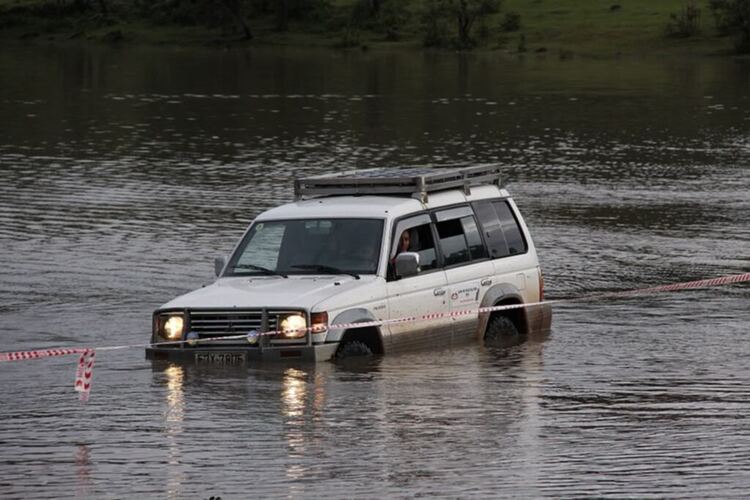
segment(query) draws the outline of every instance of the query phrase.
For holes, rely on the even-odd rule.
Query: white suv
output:
[[[534,245],[516,205],[501,186],[498,166],[479,166],[448,170],[442,168],[374,169],[300,179],[295,182],[296,201],[264,212],[254,220],[228,258],[216,260],[217,280],[211,285],[180,296],[154,311],[152,344],[146,351],[149,358],[177,359],[238,365],[250,359],[288,359],[326,360],[364,354],[377,355],[426,346],[447,346],[469,339],[492,340],[521,337],[528,331],[549,328],[550,314],[523,307],[478,314],[478,307],[537,303],[543,299],[543,280]],[[377,323],[365,328],[353,328],[351,323]],[[419,321],[387,321],[416,316]]]

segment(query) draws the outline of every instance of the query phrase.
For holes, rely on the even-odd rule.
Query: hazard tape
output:
[[[88,400],[91,389],[95,356],[96,351],[110,351],[137,348],[159,347],[163,346],[206,343],[229,340],[252,339],[256,337],[305,332],[309,333],[324,332],[328,330],[346,330],[432,320],[446,318],[488,313],[544,305],[628,297],[658,293],[712,287],[750,281],[750,273],[719,277],[632,290],[598,293],[575,298],[550,300],[531,303],[509,304],[446,312],[435,312],[417,316],[410,316],[381,320],[333,324],[327,326],[313,326],[301,329],[276,330],[263,332],[251,332],[247,334],[220,336],[205,339],[183,340],[145,344],[110,346],[95,348],[63,348],[0,353],[0,362],[18,361],[76,354],[80,354],[74,386],[75,390],[81,393],[80,398],[84,403]]]
[[[16,361],[34,359],[83,353],[88,349],[80,348],[74,348],[70,349],[64,348],[58,349],[51,349],[32,351],[10,352],[4,353],[0,353],[0,362],[5,361]]]
[[[80,392],[80,400],[83,402],[87,402],[89,398],[93,376],[93,371],[95,356],[95,349],[85,349],[80,356],[75,378],[74,389],[78,392]]]

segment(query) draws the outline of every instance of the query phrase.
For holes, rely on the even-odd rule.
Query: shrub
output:
[[[426,47],[444,47],[448,45],[448,29],[441,0],[426,0],[424,9],[421,16],[421,20],[424,32],[423,45]]]
[[[500,8],[500,0],[426,0],[423,15],[423,23],[425,27],[425,45],[435,45],[442,44],[442,29],[447,23],[457,26],[457,35],[451,42],[453,46],[459,49],[468,49],[475,46],[476,42],[472,36],[472,30],[475,24],[480,25],[487,16],[498,12]]]
[[[340,39],[334,44],[334,48],[339,48],[343,49],[348,48],[355,47],[360,45],[360,33],[356,26],[350,25],[342,32]]]
[[[502,31],[507,32],[511,32],[518,31],[521,27],[521,17],[519,13],[515,12],[509,12],[505,14],[505,15],[501,23],[501,27]]]
[[[399,39],[403,28],[409,21],[411,14],[402,1],[398,0],[385,0],[381,5],[376,15],[376,30],[385,35],[385,38],[390,41],[395,41]]]
[[[688,0],[679,12],[670,14],[670,19],[666,27],[666,32],[667,36],[684,37],[689,37],[699,33],[699,24],[701,11],[697,6],[695,0]]]
[[[527,51],[526,40],[525,36],[522,32],[519,37],[519,41],[517,46],[517,50],[519,53],[523,53]]]
[[[750,0],[710,0],[709,7],[713,14],[718,31],[722,34],[734,35],[735,49],[738,53],[750,53]]]

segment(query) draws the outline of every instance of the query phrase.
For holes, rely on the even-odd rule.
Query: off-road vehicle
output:
[[[171,300],[153,313],[152,343],[174,342],[169,345],[149,346],[147,357],[231,364],[244,363],[251,359],[299,358],[320,361],[362,354],[379,355],[412,348],[449,346],[471,339],[490,341],[521,336],[550,318],[522,308],[486,313],[459,314],[485,306],[537,303],[543,299],[543,279],[532,238],[514,202],[500,184],[500,167],[492,165],[453,169],[437,168],[371,169],[305,178],[295,181],[296,201],[262,212],[250,225],[228,258],[215,260],[216,282]],[[332,328],[328,326],[425,316],[422,320],[389,323],[363,328]]]

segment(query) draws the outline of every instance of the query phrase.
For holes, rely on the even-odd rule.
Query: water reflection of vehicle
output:
[[[388,479],[376,496],[390,497],[400,486],[409,486],[421,468],[444,470],[446,443],[480,447],[485,444],[495,451],[487,455],[495,459],[518,439],[528,444],[530,463],[537,463],[539,392],[544,383],[543,350],[547,332],[529,332],[514,345],[484,347],[469,343],[439,350],[425,350],[369,359],[350,359],[342,363],[272,363],[249,367],[222,367],[156,362],[152,364],[155,384],[163,394],[163,449],[170,467],[166,469],[166,483],[175,497],[189,496],[200,477],[222,494],[243,486],[222,484],[203,463],[226,470],[229,478],[248,471],[267,489],[255,492],[263,496],[299,496],[304,483],[304,496],[322,496],[332,483],[324,480],[334,470],[338,477],[361,479],[360,472]],[[340,496],[352,496],[352,490],[340,490]]]
[[[457,169],[380,169],[302,179],[295,187],[300,200],[262,213],[250,226],[227,262],[218,262],[216,283],[172,300],[154,313],[152,343],[173,341],[172,345],[151,346],[147,350],[148,357],[228,364],[243,364],[250,358],[277,360],[296,358],[318,361],[360,355],[382,354],[422,347],[444,346],[478,338],[491,342],[511,342],[535,329],[545,316],[520,308],[477,314],[478,307],[535,303],[543,299],[543,280],[532,238],[514,202],[500,185],[500,171],[495,165]],[[414,316],[421,319],[362,328],[329,328],[334,325],[387,320]]]

